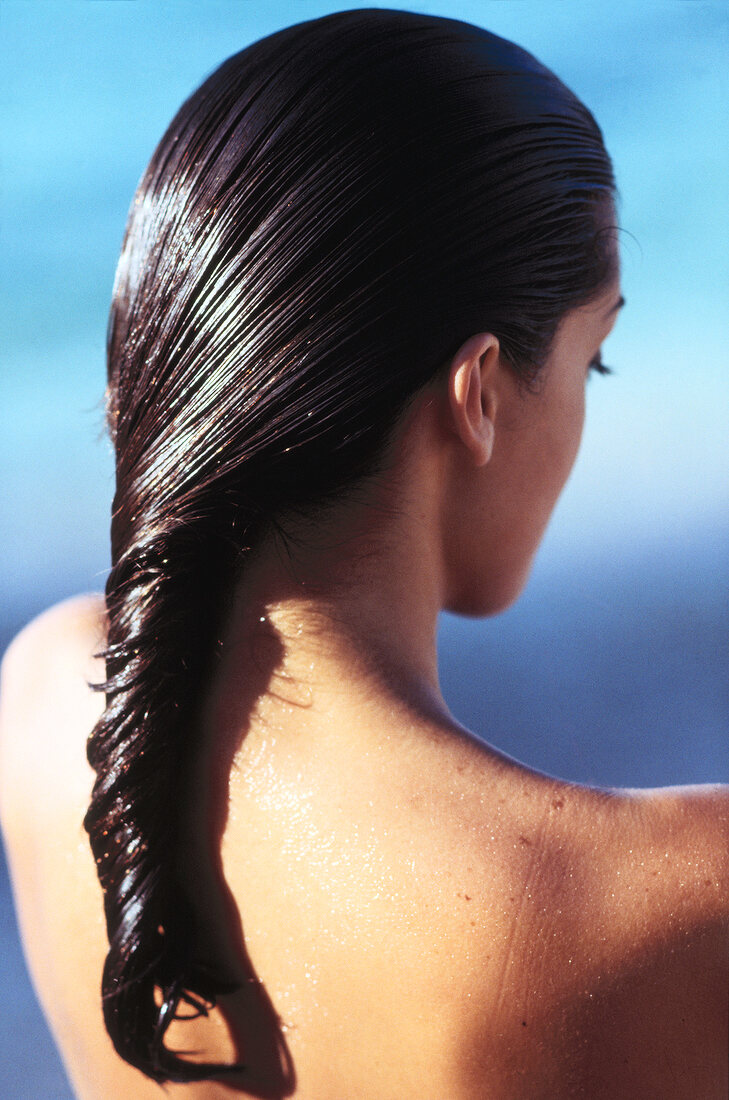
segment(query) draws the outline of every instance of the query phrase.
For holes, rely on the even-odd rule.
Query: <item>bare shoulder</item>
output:
[[[23,628],[10,644],[3,659],[3,681],[9,676],[27,678],[41,663],[46,669],[49,663],[88,651],[87,656],[92,656],[104,640],[104,599],[99,593],[87,593],[64,600],[41,613]]]
[[[88,685],[104,680],[104,662],[94,656],[104,646],[104,604],[101,596],[89,595],[67,600],[38,616],[14,640],[3,659],[0,702],[0,809],[21,935],[32,980],[79,1096],[150,1096],[153,1087],[115,1057],[103,1028],[99,984],[106,948],[103,901],[83,823],[94,777],[86,759],[86,741],[104,706],[104,697]]]
[[[621,840],[632,837],[643,860],[666,884],[667,902],[673,902],[672,908],[694,912],[697,916],[713,914],[729,918],[729,784],[707,784],[698,786],[676,787],[642,791],[626,791],[619,797],[617,810],[622,829],[617,830]]]
[[[674,938],[676,945],[708,944],[704,933],[713,928],[715,948],[725,951],[724,937],[729,933],[729,785],[705,785],[641,790],[587,791],[577,799],[578,809],[570,820],[576,861],[590,882],[596,925],[618,952],[649,938]]]
[[[720,1100],[727,1095],[726,1033],[729,973],[729,789],[725,785],[648,791],[602,791],[549,781],[532,783],[529,801],[518,802],[518,834],[503,858],[526,860],[520,887],[510,898],[514,918],[494,987],[498,996],[491,1010],[485,998],[486,1034],[481,1036],[479,1068],[497,1057],[489,1045],[499,1029],[514,1056],[524,1088],[513,1095],[563,1097],[580,1095],[602,1100],[620,1096],[649,1100],[659,1095],[684,1100],[698,1096]]]
[[[637,804],[643,804],[659,826],[667,827],[683,833],[709,828],[723,830],[725,836],[729,830],[729,784],[720,783],[682,786],[623,792],[624,796]]]
[[[585,1068],[591,1096],[723,1097],[728,1089],[726,1047],[729,976],[729,786],[706,786],[617,793],[603,801],[585,835],[584,861],[597,869],[592,919],[582,925],[587,948],[585,970],[593,967],[594,984],[579,1013],[584,1030],[595,1035],[594,1053]]]
[[[88,685],[103,680],[103,662],[95,656],[104,645],[104,603],[100,595],[83,595],[60,603],[38,616],[17,635],[4,655],[0,677],[0,787],[4,828],[27,804],[25,793],[31,776],[35,790],[46,795],[44,780],[48,780],[47,793],[68,789],[58,783],[59,775],[68,776],[79,756],[75,746],[83,745],[103,706],[103,698]],[[77,768],[86,786],[85,770]]]

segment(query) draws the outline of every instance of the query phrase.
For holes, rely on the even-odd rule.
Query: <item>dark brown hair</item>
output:
[[[89,740],[89,759],[97,775],[86,823],[104,892],[109,948],[102,982],[105,1023],[119,1055],[156,1080],[192,1080],[220,1072],[220,1067],[190,1063],[164,1046],[165,1030],[182,1002],[208,1006],[232,981],[208,962],[214,956],[188,908],[177,868],[181,786],[196,738],[196,709],[211,667],[217,630],[234,577],[264,529],[284,508],[307,508],[369,471],[405,405],[470,334],[493,331],[513,368],[528,382],[536,376],[565,311],[594,297],[610,275],[611,258],[599,232],[614,195],[611,166],[593,116],[558,79],[521,48],[468,24],[398,11],[360,10],[328,16],[273,34],[227,60],[183,105],[157,148],[133,202],[115,286],[108,339],[109,421],[117,455],[108,588],[107,708]]]

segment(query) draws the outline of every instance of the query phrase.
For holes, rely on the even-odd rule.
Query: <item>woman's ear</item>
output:
[[[493,449],[497,400],[496,374],[499,362],[499,341],[493,334],[482,333],[473,336],[463,344],[451,361],[448,382],[448,393],[453,427],[456,434],[470,453],[475,464],[481,467],[489,461]]]

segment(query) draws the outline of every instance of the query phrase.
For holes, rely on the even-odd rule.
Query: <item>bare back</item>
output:
[[[224,779],[229,800],[219,811],[224,899],[214,902],[215,884],[191,851],[188,866],[191,900],[220,932],[221,951],[238,952],[244,984],[210,1020],[173,1026],[169,1041],[207,1060],[244,1058],[250,1070],[236,1083],[171,1086],[173,1097],[292,1096],[305,1100],[415,1097],[434,1100],[558,1100],[562,1097],[723,1098],[726,1094],[729,797],[725,788],[701,788],[633,795],[595,791],[547,779],[497,755],[453,726],[436,723],[362,699],[355,740],[341,735],[345,702],[332,699],[326,711],[283,701],[275,713],[254,717]],[[34,979],[79,1097],[158,1097],[158,1087],[118,1060],[103,1029],[99,990],[105,943],[101,894],[82,824],[92,778],[84,757],[86,738],[102,704],[85,685],[103,674],[90,657],[101,642],[100,604],[91,598],[62,605],[34,623],[11,649],[4,673],[1,774],[3,818],[25,942]]]

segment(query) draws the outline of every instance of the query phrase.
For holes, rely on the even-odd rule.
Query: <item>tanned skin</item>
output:
[[[632,792],[596,790],[545,777],[489,748],[487,728],[469,734],[451,717],[439,692],[434,631],[440,609],[492,615],[515,600],[579,446],[587,369],[613,322],[620,289],[614,284],[595,302],[566,315],[536,393],[519,388],[490,333],[477,334],[463,345],[446,377],[423,392],[403,423],[383,473],[297,531],[288,549],[271,537],[245,570],[221,633],[221,662],[201,708],[197,766],[184,807],[180,867],[193,903],[228,959],[241,968],[242,988],[207,1019],[172,1025],[167,1042],[199,1061],[245,1060],[248,1069],[235,1081],[169,1086],[172,1098],[295,1097],[299,1100],[725,1100],[728,1089],[729,787],[704,787]],[[82,597],[51,610],[20,634],[4,662],[0,748],[2,814],[24,943],[38,992],[80,1100],[158,1100],[160,1088],[118,1059],[103,1028],[99,988],[106,944],[101,893],[82,823],[94,777],[85,761],[85,742],[104,702],[87,684],[103,679],[104,608],[100,597]],[[264,1056],[266,1038],[253,1018],[265,995],[277,1037],[276,1057]]]

